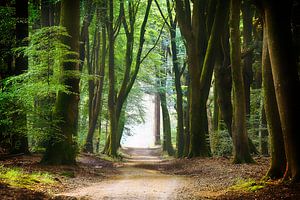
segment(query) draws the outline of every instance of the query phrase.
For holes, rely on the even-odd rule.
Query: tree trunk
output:
[[[299,104],[300,100],[299,95],[295,95],[295,92],[300,91],[300,86],[296,61],[293,50],[291,30],[291,11],[292,1],[283,2],[263,1],[266,27],[266,32],[268,43],[268,47],[274,83],[277,102],[283,135],[284,139],[286,156],[288,165],[285,175],[285,179],[291,179],[297,182],[300,180],[300,142],[299,127],[298,127],[300,119],[299,118],[300,108]]]
[[[73,137],[77,135],[78,115],[79,89],[79,79],[78,75],[72,76],[67,72],[79,73],[79,64],[71,61],[63,63],[62,70],[63,73],[61,79],[62,83],[68,87],[71,93],[59,92],[56,101],[53,115],[56,120],[60,120],[57,125],[59,132],[54,134],[46,148],[46,151],[42,160],[44,163],[53,164],[74,164],[76,161],[76,142]],[[79,53],[79,30],[80,8],[79,0],[62,0],[61,5],[61,25],[64,26],[71,37],[64,37],[63,42],[70,47],[73,52]],[[67,59],[78,59],[78,55],[69,55]]]
[[[240,0],[231,0],[230,7],[230,19],[229,23],[230,31],[230,54],[232,71],[233,91],[233,113],[232,130],[234,149],[234,163],[249,163],[254,162],[250,154],[246,127],[246,115],[245,94],[243,76],[241,62],[240,32],[239,28],[240,18],[240,8],[241,4]]]
[[[264,33],[262,57],[262,75],[264,98],[264,107],[266,115],[267,124],[268,130],[270,137],[271,161],[271,165],[268,171],[266,176],[272,179],[277,179],[282,178],[285,172],[286,166],[286,160],[284,144],[283,136],[279,114],[275,93],[274,83],[272,75],[271,66],[268,49],[268,44],[265,23],[263,29]]]
[[[177,122],[177,129],[176,139],[177,157],[183,157],[184,145],[184,130],[183,103],[183,97],[181,85],[181,80],[182,73],[179,67],[179,61],[177,55],[176,31],[176,22],[174,22],[174,20],[172,16],[172,12],[169,0],[167,0],[167,6],[170,25],[169,30],[171,42],[172,59],[173,67],[175,75],[175,80],[176,98],[176,102]]]
[[[184,127],[185,125],[184,132],[184,147],[183,156],[187,157],[188,156],[190,141],[189,124],[189,101],[190,103],[189,91],[190,85],[189,87],[190,82],[189,79],[189,75],[187,72],[185,75],[185,84],[187,87],[186,93],[185,95],[187,100],[186,101],[183,108],[184,114]]]
[[[163,65],[161,68],[162,68],[160,71],[161,76],[159,77],[160,79],[160,88],[161,88],[159,93],[160,97],[161,107],[162,111],[163,129],[163,151],[166,151],[170,157],[171,156],[174,155],[174,150],[172,145],[171,134],[171,125],[169,113],[167,104],[166,93],[167,87],[166,89],[167,83],[166,84],[167,78],[167,69],[164,67],[166,67],[167,59],[167,52],[165,52],[164,64]]]
[[[116,157],[117,155],[117,130],[118,126],[116,112],[116,105],[115,98],[116,100],[115,87],[115,73],[114,52],[115,48],[114,46],[115,40],[113,24],[114,18],[114,12],[113,1],[109,1],[109,14],[108,29],[109,51],[109,68],[108,72],[109,84],[108,105],[109,117],[109,148],[108,148],[106,153],[112,157]]]
[[[160,98],[159,93],[156,93],[154,99],[154,107],[155,105],[154,114],[155,118],[154,119],[154,131],[155,145],[159,145],[161,144],[160,135]]]
[[[245,52],[249,50],[251,45],[252,45],[252,24],[253,12],[251,8],[251,2],[248,0],[244,0],[241,7],[242,9],[242,13],[243,29],[242,33],[243,39],[243,51]],[[252,61],[253,57],[252,52],[251,50],[243,59],[243,69],[244,87],[245,91],[246,109],[246,114],[248,120],[250,116],[250,87],[253,81]]]

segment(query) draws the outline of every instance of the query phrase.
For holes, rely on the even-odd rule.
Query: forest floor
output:
[[[231,163],[229,158],[222,157],[218,158],[172,159],[162,157],[160,148],[145,149],[127,148],[122,150],[125,158],[120,162],[113,162],[104,160],[98,157],[84,154],[78,157],[78,164],[75,166],[46,166],[39,164],[40,156],[36,155],[15,157],[4,161],[0,161],[0,165],[7,167],[17,167],[21,168],[26,172],[49,172],[54,178],[56,184],[48,185],[38,184],[33,188],[20,188],[12,187],[2,181],[0,176],[0,199],[18,199],[22,200],[37,199],[45,200],[50,199],[60,200],[91,199],[145,199],[149,200],[164,199],[225,199],[231,200],[242,199],[275,199],[300,199],[300,185],[290,186],[279,184],[275,182],[264,182],[260,180],[266,172],[269,165],[269,158],[261,157],[256,157],[257,164],[251,164],[235,165]]]

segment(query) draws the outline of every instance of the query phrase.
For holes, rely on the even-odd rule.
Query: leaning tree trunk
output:
[[[300,143],[299,126],[300,108],[299,104],[300,100],[299,95],[295,95],[300,89],[297,65],[293,50],[291,30],[291,10],[292,2],[291,0],[283,2],[266,1],[263,2],[266,27],[266,32],[268,43],[268,48],[269,52],[276,97],[283,134],[287,161],[288,165],[285,175],[285,179],[291,179],[296,182],[300,182]]]
[[[49,141],[42,162],[50,164],[74,164],[76,161],[76,142],[73,137],[77,135],[78,115],[79,89],[79,79],[78,75],[79,71],[79,64],[73,61],[63,62],[62,69],[62,75],[61,80],[63,84],[69,88],[70,93],[67,93],[60,91],[57,96],[53,115],[55,119],[59,120],[57,127],[60,133],[53,133],[55,134]],[[69,48],[77,54],[75,55],[70,55],[66,58],[78,60],[79,46],[79,30],[80,8],[80,4],[79,0],[62,0],[61,5],[61,25],[65,27],[70,36],[70,37],[63,37],[63,43],[71,47]],[[69,75],[71,71],[72,75]]]
[[[240,35],[239,25],[240,23],[240,10],[241,4],[240,0],[231,0],[230,7],[230,19],[229,23],[230,29],[230,54],[232,71],[233,91],[233,113],[232,130],[234,149],[234,163],[247,163],[254,162],[250,154],[246,127],[246,113],[245,96],[243,76],[241,64],[241,58]]]

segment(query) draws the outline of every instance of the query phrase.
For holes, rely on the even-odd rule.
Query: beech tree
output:
[[[77,133],[79,92],[79,65],[78,61],[79,45],[79,25],[80,11],[79,0],[74,1],[68,0],[63,0],[61,3],[61,9],[60,24],[65,27],[70,36],[71,37],[64,37],[63,42],[70,47],[74,54],[68,56],[69,61],[62,63],[62,71],[61,80],[63,84],[69,87],[70,93],[60,92],[57,95],[53,116],[61,121],[57,125],[59,133],[54,133],[53,138],[50,139],[43,158],[43,163],[54,164],[74,164],[76,161],[76,142],[74,139]]]

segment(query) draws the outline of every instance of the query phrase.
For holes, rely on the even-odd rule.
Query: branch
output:
[[[154,44],[152,48],[151,47],[142,59],[141,58],[140,64],[143,62],[150,53],[157,45],[159,41],[163,31],[164,27],[166,23],[165,22],[160,30],[159,35]]]
[[[166,17],[165,19],[165,17],[157,1],[158,0],[154,0],[159,11],[164,21],[167,25],[170,29],[171,28],[170,24],[168,22]]]

